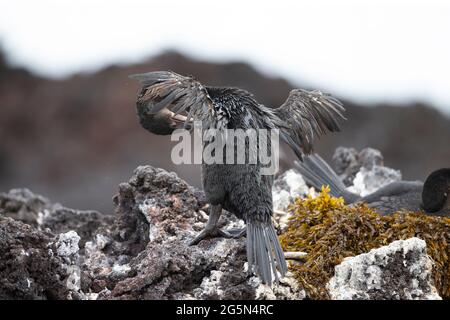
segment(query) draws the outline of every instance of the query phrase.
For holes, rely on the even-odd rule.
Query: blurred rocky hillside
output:
[[[140,64],[110,67],[91,74],[79,74],[63,80],[54,80],[37,77],[24,70],[9,67],[4,58],[0,56],[0,192],[19,187],[27,187],[39,193],[44,194],[68,206],[112,212],[111,196],[116,193],[118,183],[125,180],[133,169],[139,165],[147,164],[173,171],[193,185],[200,185],[200,172],[197,166],[175,166],[170,162],[171,138],[151,135],[141,128],[136,119],[134,103],[139,84],[127,78],[129,74],[154,70],[172,70],[181,74],[191,74],[204,83],[214,85],[226,85],[242,87],[254,93],[259,101],[270,106],[280,106],[293,86],[308,87],[306,83],[292,84],[280,78],[268,78],[245,63],[227,63],[221,64],[196,61],[175,52],[168,52]],[[433,169],[450,165],[450,118],[443,115],[435,109],[423,104],[362,106],[344,100],[348,121],[344,124],[342,133],[327,136],[316,142],[317,150],[329,161],[333,151],[339,145],[361,149],[368,146],[381,150],[388,166],[400,169],[405,179],[424,179]],[[291,165],[293,154],[286,152],[281,165],[286,168]]]

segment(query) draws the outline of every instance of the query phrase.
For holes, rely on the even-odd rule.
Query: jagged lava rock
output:
[[[47,198],[35,194],[28,189],[24,188],[22,189],[13,189],[6,193],[0,193],[0,215],[4,215],[31,225],[37,226],[37,221],[40,213],[42,214],[47,210],[51,210],[51,204]]]
[[[204,227],[207,217],[203,193],[190,186],[175,174],[149,166],[142,166],[137,168],[129,182],[120,184],[119,193],[114,199],[116,206],[116,221],[110,233],[97,235],[100,245],[90,242],[86,243],[88,267],[93,285],[88,289],[95,290],[95,285],[103,284],[108,288],[98,292],[98,299],[212,299],[303,298],[302,291],[287,280],[274,290],[264,290],[258,279],[246,270],[246,261],[245,238],[237,239],[214,238],[202,241],[198,246],[189,246],[188,242]],[[244,227],[243,223],[230,214],[225,212],[219,222],[219,227]]]
[[[57,256],[56,251],[52,249],[52,241],[55,241],[54,237],[50,232],[40,231],[29,225],[0,215],[0,299],[66,299],[70,296],[70,291],[66,285],[66,281],[69,275],[64,268],[61,259]]]
[[[354,300],[383,299],[441,299],[434,286],[431,273],[433,263],[426,253],[426,242],[418,238],[409,238],[411,239],[394,241],[389,245],[374,249],[367,253],[352,257],[345,258],[343,262],[335,267],[335,274],[326,286],[332,299]]]
[[[39,226],[40,229],[48,228],[55,234],[68,232],[71,231],[76,231],[76,232],[80,238],[79,247],[84,249],[85,242],[93,238],[99,229],[105,228],[109,228],[112,224],[114,220],[114,216],[110,214],[103,214],[97,211],[91,210],[77,210],[64,207],[56,203],[50,211],[46,211],[38,220]]]
[[[0,266],[0,296],[6,299],[224,299],[300,299],[304,297],[304,293],[291,277],[285,277],[278,286],[270,288],[261,284],[258,278],[247,271],[245,238],[237,239],[216,238],[202,241],[198,246],[189,246],[188,242],[203,228],[206,221],[208,208],[203,192],[190,186],[175,174],[149,166],[137,167],[129,182],[119,184],[119,192],[114,198],[116,215],[104,215],[94,211],[82,211],[66,208],[32,192],[26,189],[16,189],[0,195],[0,251],[1,255]],[[225,211],[219,223],[224,228],[244,227],[244,223]]]
[[[0,193],[0,217],[1,221],[0,252],[0,276],[3,280],[0,284],[0,295],[6,299],[83,299],[87,298],[81,289],[81,267],[84,257],[80,251],[86,241],[91,239],[99,228],[108,228],[113,222],[113,215],[104,215],[95,211],[85,211],[66,208],[58,204],[53,204],[46,198],[35,194],[27,189],[14,189],[6,193]]]
[[[36,227],[40,230],[50,229],[53,234],[57,234],[75,230],[80,237],[80,247],[83,248],[86,241],[94,236],[96,231],[101,227],[108,227],[113,223],[114,219],[113,215],[102,214],[96,211],[90,210],[76,210],[65,207],[57,203],[55,204],[51,203],[49,199],[36,194],[25,188],[21,189],[13,189],[6,193],[0,193],[0,214],[28,224]]]

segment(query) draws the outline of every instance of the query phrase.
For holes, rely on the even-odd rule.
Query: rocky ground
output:
[[[198,246],[188,246],[188,242],[202,229],[207,219],[208,206],[201,191],[192,187],[172,173],[149,166],[141,166],[136,169],[129,181],[119,185],[117,194],[113,198],[116,213],[109,215],[97,212],[68,209],[26,189],[16,189],[0,195],[0,299],[304,299],[306,294],[289,273],[279,285],[272,288],[260,283],[259,279],[248,272],[244,239],[211,239],[202,241]],[[439,299],[429,274],[431,262],[427,255],[424,242],[415,238],[399,244],[395,243],[364,255],[346,259],[336,270],[336,274],[328,286],[332,297],[338,299],[400,298],[409,299]],[[275,223],[281,231],[287,220],[284,209],[294,198],[310,192],[299,175],[291,170],[279,177],[273,189],[276,214]],[[344,180],[353,175],[353,181],[360,174],[363,178],[359,179],[360,187],[366,186],[364,177],[370,176],[370,186],[378,176],[380,186],[391,178],[391,171],[375,169],[382,164],[370,165],[361,164],[359,170],[342,170]],[[225,212],[219,224],[225,228],[243,226],[242,222]]]

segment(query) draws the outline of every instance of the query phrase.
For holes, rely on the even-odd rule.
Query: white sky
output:
[[[112,63],[136,62],[170,48],[178,49],[196,58],[205,58],[216,61],[245,60],[266,74],[284,76],[294,83],[307,84],[338,95],[364,102],[425,100],[450,113],[450,1],[377,0],[371,1],[324,1],[261,1],[241,0],[204,1],[84,0],[72,1],[60,0],[0,0],[0,41],[14,64],[25,66],[40,74],[57,77],[69,75],[74,72],[94,70]]]

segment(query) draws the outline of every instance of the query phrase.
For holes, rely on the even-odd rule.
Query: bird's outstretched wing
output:
[[[342,103],[330,95],[316,90],[310,91],[300,89],[296,89],[291,91],[286,101],[278,108],[273,110],[274,113],[282,122],[277,124],[281,132],[281,136],[289,145],[300,159],[302,153],[310,154],[313,150],[313,141],[314,137],[323,135],[328,131],[335,132],[340,130],[339,120],[346,120],[343,115],[344,109]]]
[[[138,80],[142,84],[142,89],[137,99],[138,106],[146,108],[146,111],[151,114],[156,114],[160,112],[165,108],[173,112],[172,118],[181,115],[177,118],[185,120],[185,124],[191,121],[192,117],[212,109],[212,101],[205,87],[199,82],[190,77],[185,77],[173,72],[165,71],[156,71],[147,73],[131,75],[130,78]],[[186,116],[180,116],[186,113]]]

